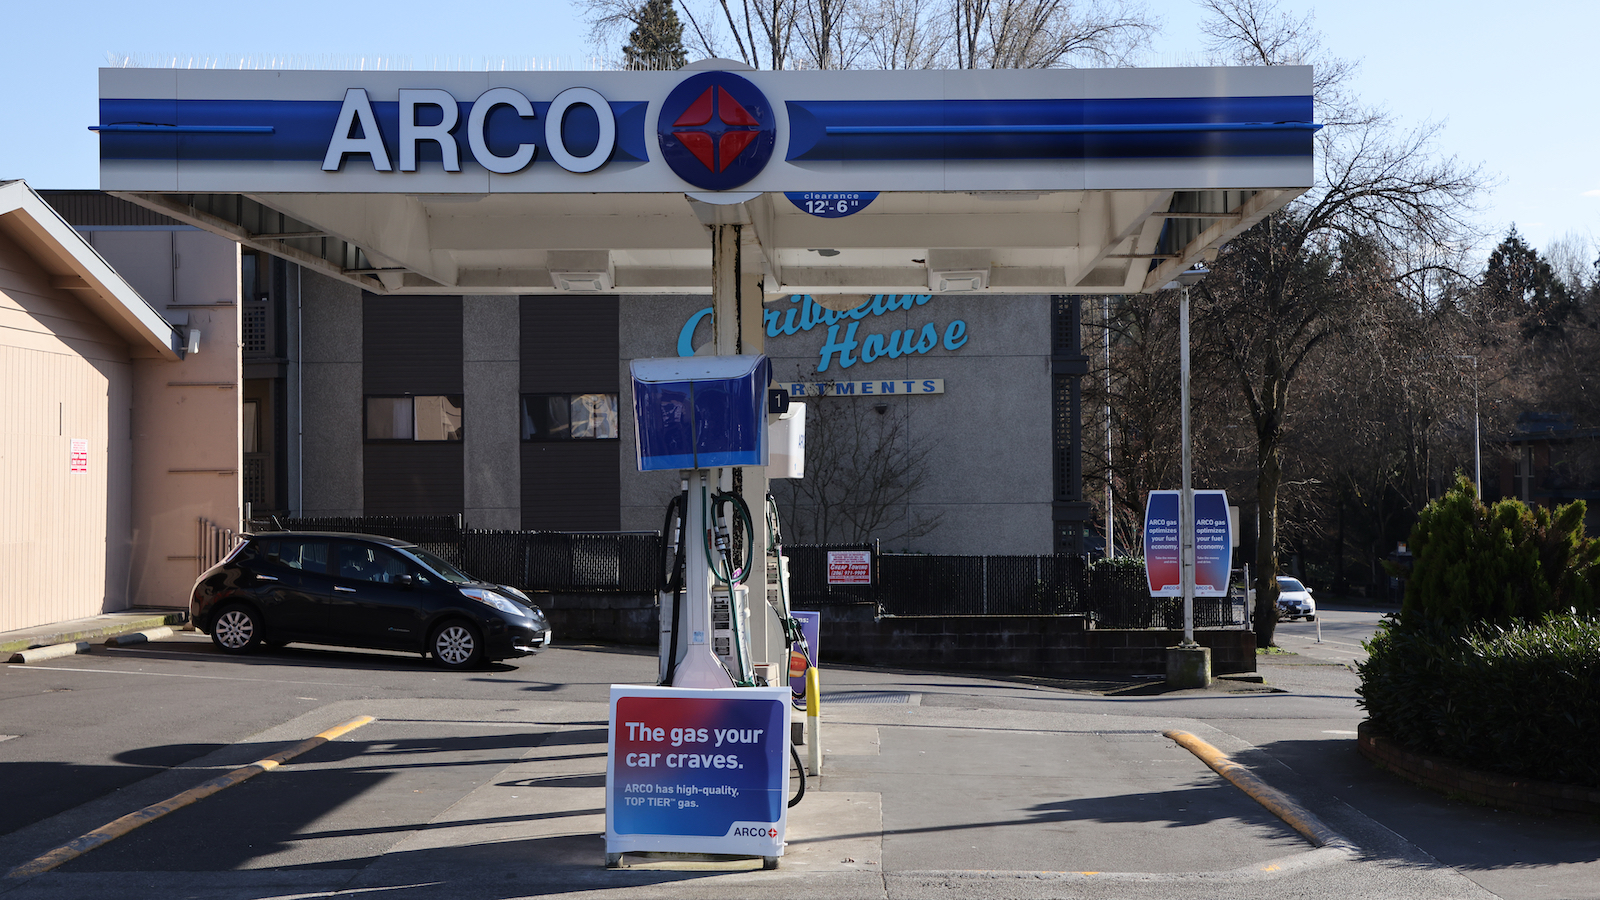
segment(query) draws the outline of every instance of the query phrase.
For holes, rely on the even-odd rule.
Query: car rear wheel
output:
[[[219,612],[211,628],[212,641],[223,651],[231,653],[244,653],[254,651],[262,642],[262,629],[259,614],[252,608],[239,604],[235,604],[226,607]]]
[[[430,651],[438,664],[450,669],[467,669],[476,667],[483,660],[483,641],[478,629],[467,622],[458,620],[445,623],[435,630],[429,642]]]

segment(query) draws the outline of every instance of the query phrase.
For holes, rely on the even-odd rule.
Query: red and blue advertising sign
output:
[[[801,630],[810,652],[810,661],[814,666],[820,662],[819,649],[820,612],[792,610],[790,615],[801,622]],[[806,689],[806,676],[802,673],[796,677],[791,670],[789,681],[792,693],[804,696]],[[791,653],[800,651],[799,641],[791,644]]]
[[[784,687],[705,690],[612,685],[606,805],[607,853],[654,851],[731,854],[770,857],[782,855],[786,822],[789,763],[789,689]]]
[[[1228,592],[1232,555],[1231,522],[1225,492],[1220,490],[1194,491],[1195,597],[1226,597]]]
[[[1151,491],[1147,498],[1143,541],[1148,585],[1151,596],[1181,596],[1179,491]]]
[[[1227,597],[1231,567],[1232,545],[1231,521],[1225,492],[1220,490],[1196,490],[1194,496],[1195,597]],[[1144,547],[1148,586],[1152,596],[1169,597],[1181,596],[1179,491],[1153,491],[1148,495],[1144,531]]]

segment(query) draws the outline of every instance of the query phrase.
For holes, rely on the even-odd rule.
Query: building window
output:
[[[617,439],[618,394],[589,393],[585,394],[531,394],[522,396],[522,440],[527,441],[612,440]]]
[[[462,397],[458,395],[422,395],[424,396],[366,397],[366,440],[371,441],[462,441]]]

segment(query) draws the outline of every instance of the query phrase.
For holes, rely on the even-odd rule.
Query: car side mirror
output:
[[[396,583],[401,586],[409,588],[413,586],[414,582],[414,577],[410,574],[401,574],[396,579]]]

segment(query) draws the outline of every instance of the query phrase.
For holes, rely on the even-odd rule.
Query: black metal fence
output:
[[[944,556],[879,553],[871,543],[785,546],[793,606],[811,610],[831,604],[876,602],[886,616],[1020,615],[1088,615],[1104,628],[1182,628],[1181,599],[1150,597],[1141,566],[1101,562],[1091,566],[1077,555]],[[249,531],[310,530],[384,535],[413,542],[481,579],[533,591],[571,593],[590,592],[651,593],[658,589],[661,539],[655,532],[546,532],[469,530],[458,516],[372,517],[251,520]],[[1242,627],[1246,620],[1244,599],[1237,591],[1235,597],[1195,599],[1195,624],[1199,627]],[[834,550],[871,552],[870,584],[828,584],[828,552]]]
[[[870,544],[784,546],[790,560],[791,593],[795,607],[813,609],[830,604],[876,602],[886,616],[1002,615],[1088,615],[1105,628],[1182,628],[1182,599],[1150,597],[1142,567],[1101,563],[1093,566],[1077,555],[1011,556],[946,556],[873,553],[871,584],[859,585],[828,584],[827,555],[829,550],[874,550]],[[1195,624],[1200,627],[1240,627],[1246,622],[1243,596],[1195,599]]]
[[[412,542],[480,579],[533,591],[650,593],[658,589],[659,537],[655,532],[591,533],[471,530],[464,528],[461,516],[370,516],[251,520],[250,531],[298,530],[382,535]]]
[[[557,592],[599,592],[654,593],[659,584],[659,537],[655,532],[617,533],[524,532],[520,531],[467,531],[462,534],[462,565],[465,570],[487,581],[514,585],[527,590]]]

